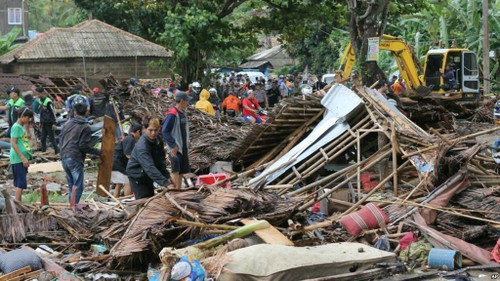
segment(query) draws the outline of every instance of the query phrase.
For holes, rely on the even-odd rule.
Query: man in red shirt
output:
[[[244,119],[248,122],[261,124],[262,123],[262,119],[257,115],[257,111],[261,109],[261,108],[258,102],[255,98],[255,95],[252,90],[248,90],[247,97],[243,100],[242,104],[243,110],[243,115]]]

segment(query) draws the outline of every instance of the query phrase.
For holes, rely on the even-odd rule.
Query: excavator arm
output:
[[[430,92],[430,88],[429,90],[420,79],[418,74],[423,72],[422,67],[416,58],[413,53],[412,47],[403,40],[393,36],[387,35],[383,35],[379,44],[380,50],[385,50],[391,52],[398,66],[400,73],[404,80],[408,88],[412,89],[419,93],[425,94]],[[343,55],[341,62],[340,70],[338,72],[342,74],[342,79],[349,77],[350,74],[354,66],[356,58],[351,43],[348,43]]]

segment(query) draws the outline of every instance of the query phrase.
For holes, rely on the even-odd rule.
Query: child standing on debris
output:
[[[15,188],[15,199],[20,202],[22,201],[22,191],[27,188],[27,175],[29,164],[32,154],[30,143],[25,131],[24,126],[33,120],[33,112],[26,107],[22,107],[15,113],[18,117],[16,122],[11,129],[11,146],[12,148],[10,156],[10,162],[14,177],[13,184]]]

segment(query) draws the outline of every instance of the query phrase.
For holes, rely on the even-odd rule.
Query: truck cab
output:
[[[432,90],[441,94],[447,93],[439,86],[444,83],[444,82],[439,69],[444,70],[448,64],[454,64],[454,72],[458,87],[458,92],[462,93],[462,99],[477,99],[479,96],[479,71],[476,54],[466,49],[453,48],[451,49],[439,49],[429,50],[426,56],[424,67],[424,74],[423,81],[426,86],[433,86]]]

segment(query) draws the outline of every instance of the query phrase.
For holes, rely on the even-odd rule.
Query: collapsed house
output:
[[[21,208],[19,213],[35,212],[50,217],[46,229],[40,230],[39,237],[55,239],[52,226],[56,221],[64,237],[64,243],[101,243],[105,250],[101,252],[82,249],[70,257],[57,256],[53,258],[71,272],[91,274],[110,272],[119,276],[143,276],[149,264],[161,258],[164,266],[162,273],[168,275],[171,268],[172,248],[183,249],[197,246],[203,253],[202,263],[212,277],[222,280],[234,280],[235,276],[279,280],[278,272],[293,274],[304,279],[354,277],[360,280],[386,276],[405,269],[402,263],[396,263],[396,255],[408,265],[431,263],[432,249],[453,251],[451,270],[466,264],[478,264],[486,268],[498,268],[490,258],[498,256],[499,220],[500,182],[495,163],[484,145],[476,141],[474,137],[497,131],[496,127],[467,135],[452,133],[445,128],[431,129],[429,133],[414,123],[394,105],[377,92],[365,87],[355,87],[353,91],[341,85],[334,85],[325,96],[286,99],[272,111],[266,124],[245,126],[237,129],[223,120],[190,110],[187,115],[192,126],[205,127],[195,138],[201,138],[204,144],[198,151],[213,150],[217,147],[232,148],[206,158],[211,160],[230,159],[244,164],[243,170],[213,184],[185,190],[163,190],[153,197],[128,203],[107,204],[92,200],[82,209],[55,208],[47,212],[34,208]],[[133,116],[140,118],[145,109],[160,117],[171,104],[167,97],[150,98],[152,93],[133,90],[124,85],[115,87],[117,92]],[[317,252],[301,253],[302,246],[315,246],[324,244],[332,248],[312,248],[319,252],[356,250],[347,257],[329,257],[319,261],[309,258],[299,266],[285,257],[280,268],[241,269],[237,264],[253,263],[252,256],[273,264],[272,252],[288,256],[315,256]],[[219,249],[213,240],[228,235],[234,239],[240,223],[249,224],[253,218],[269,222],[254,232],[267,244],[276,244],[271,250],[259,244],[232,251],[225,246]],[[14,224],[5,223],[2,228],[5,234],[13,233]],[[424,249],[416,255],[408,248],[411,243]],[[3,241],[19,241],[26,238],[5,236]],[[11,211],[6,216],[15,221],[18,215]],[[14,227],[24,227],[22,222]]]

